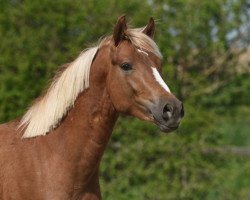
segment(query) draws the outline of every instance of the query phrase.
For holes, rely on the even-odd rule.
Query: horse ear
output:
[[[115,46],[119,46],[118,45],[123,38],[124,40],[125,35],[125,31],[127,30],[126,18],[124,14],[123,16],[119,17],[115,26],[113,34],[114,42]]]
[[[155,37],[154,36],[155,30],[155,23],[153,18],[151,17],[149,20],[148,24],[146,26],[143,30],[142,32],[151,38]]]

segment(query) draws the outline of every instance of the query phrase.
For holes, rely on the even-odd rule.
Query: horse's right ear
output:
[[[119,17],[115,26],[113,34],[114,44],[115,46],[119,46],[118,45],[121,41],[122,40],[125,38],[125,32],[127,29],[126,18],[124,14],[123,16]]]
[[[153,39],[155,31],[155,22],[153,18],[151,17],[149,20],[148,24],[146,26],[143,30],[142,32],[148,36]]]

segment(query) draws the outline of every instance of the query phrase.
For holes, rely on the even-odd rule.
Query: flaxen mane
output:
[[[68,110],[72,108],[77,97],[80,93],[89,87],[89,78],[90,68],[94,57],[99,48],[108,40],[112,37],[108,37],[103,39],[98,46],[88,49],[82,52],[78,57],[78,58],[68,65],[68,66],[52,83],[47,91],[43,97],[33,104],[22,118],[19,128],[25,129],[23,136],[25,138],[29,138],[37,136],[45,135],[60,124],[61,119],[65,116]],[[147,51],[153,53],[159,57],[162,57],[160,52],[157,46],[153,40],[141,32],[144,29],[129,29],[127,32],[127,37],[138,49]]]

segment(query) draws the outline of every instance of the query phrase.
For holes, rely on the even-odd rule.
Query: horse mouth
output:
[[[179,126],[170,127],[160,123],[161,122],[155,121],[155,124],[159,127],[161,131],[165,133],[169,133],[177,129],[178,127]]]
[[[165,133],[169,133],[177,129],[178,129],[179,125],[175,126],[168,126],[162,123],[153,116],[154,120],[154,123],[158,126],[161,131]]]

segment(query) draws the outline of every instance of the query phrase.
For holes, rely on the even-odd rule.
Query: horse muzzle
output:
[[[170,98],[164,99],[166,98],[161,98],[151,106],[151,112],[154,119],[154,122],[161,130],[162,131],[167,133],[176,130],[179,126],[180,122],[184,115],[184,110],[182,102],[177,99],[176,97],[172,96]]]

